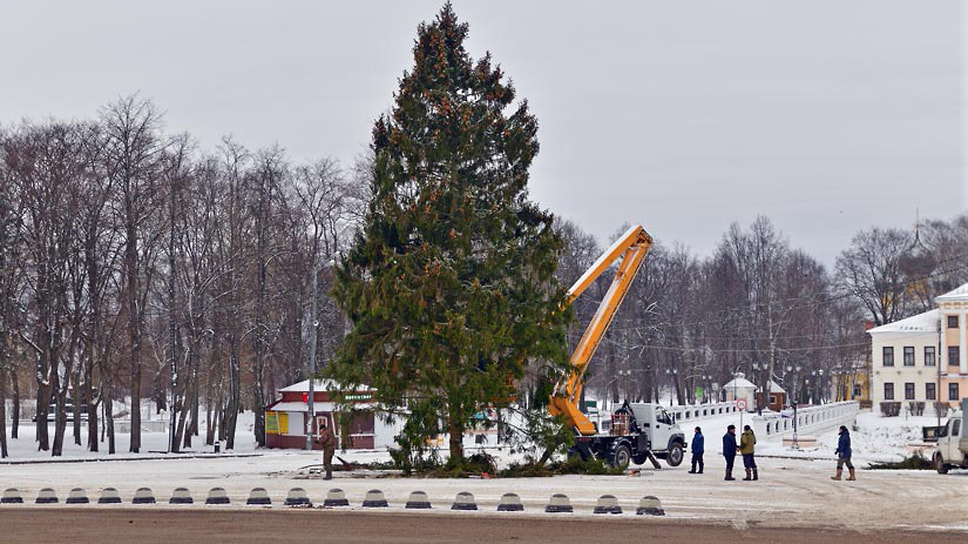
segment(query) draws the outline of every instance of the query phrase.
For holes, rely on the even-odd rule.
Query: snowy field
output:
[[[711,418],[700,422],[707,437],[706,474],[688,475],[688,460],[677,468],[645,469],[638,475],[614,476],[570,476],[524,479],[439,479],[403,478],[391,472],[337,471],[333,481],[325,482],[307,468],[319,463],[319,454],[292,450],[256,450],[251,439],[250,418],[241,421],[236,452],[215,456],[174,458],[149,451],[165,449],[165,433],[144,433],[145,453],[110,456],[69,445],[62,461],[36,463],[50,458],[34,450],[32,424],[22,428],[22,439],[11,442],[11,457],[0,468],[0,488],[17,487],[31,504],[40,488],[54,487],[62,502],[72,487],[85,488],[93,500],[104,487],[116,487],[127,504],[138,487],[152,488],[159,503],[166,503],[175,487],[187,487],[201,504],[211,487],[225,487],[235,508],[242,508],[251,488],[264,487],[278,509],[290,488],[304,487],[313,503],[321,504],[329,488],[343,488],[353,508],[358,510],[366,492],[375,488],[384,491],[393,511],[401,511],[411,491],[426,491],[437,512],[450,514],[449,507],[458,491],[469,491],[475,496],[482,511],[474,515],[504,515],[494,512],[502,493],[519,493],[526,507],[525,515],[540,515],[553,493],[568,494],[578,516],[591,515],[596,499],[603,494],[615,495],[630,517],[642,495],[656,495],[662,502],[669,522],[676,520],[727,522],[738,528],[753,526],[826,526],[862,529],[911,528],[968,531],[968,471],[941,476],[932,471],[863,471],[869,460],[900,459],[905,453],[907,442],[920,439],[920,425],[934,425],[935,418],[885,418],[862,412],[853,433],[856,465],[859,469],[857,482],[832,482],[836,431],[821,433],[816,449],[795,451],[783,447],[778,440],[760,440],[760,482],[723,482],[719,438],[727,423],[739,424],[738,417]],[[349,452],[338,454],[349,461],[365,462],[388,459],[386,452]],[[506,460],[506,453],[492,446],[487,451]],[[226,508],[198,505],[178,508]],[[167,503],[144,508],[170,508]],[[78,506],[82,508],[108,508],[112,506]],[[690,438],[693,423],[684,429]],[[31,464],[9,464],[27,459]],[[198,455],[211,449],[195,448]],[[127,449],[119,440],[119,452]],[[13,504],[1,508],[21,508]]]

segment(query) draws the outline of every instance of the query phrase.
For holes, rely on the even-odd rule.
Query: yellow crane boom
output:
[[[578,434],[585,436],[594,435],[596,431],[595,426],[581,411],[578,405],[583,385],[583,376],[593,356],[618,310],[653,243],[652,239],[642,226],[637,225],[630,228],[603,253],[599,258],[575,283],[568,291],[566,304],[570,304],[580,295],[617,260],[621,259],[612,283],[571,356],[568,370],[557,383],[549,404],[551,415],[564,417],[567,423],[575,429]]]

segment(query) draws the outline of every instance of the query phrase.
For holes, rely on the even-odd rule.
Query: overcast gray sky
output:
[[[759,213],[770,217],[792,242],[829,264],[861,227],[913,225],[917,208],[922,217],[949,219],[968,207],[968,184],[963,177],[963,12],[959,0],[724,0],[611,2],[454,0],[457,15],[470,24],[469,50],[476,58],[489,49],[539,116],[541,151],[532,171],[531,197],[605,241],[624,222],[639,222],[663,242],[681,241],[703,256],[713,250],[731,221],[749,224]],[[146,2],[128,0],[0,1],[0,124],[30,119],[93,117],[100,105],[137,91],[165,110],[168,130],[191,132],[203,147],[214,148],[225,133],[252,148],[279,142],[295,160],[331,155],[347,165],[367,146],[372,120],[391,105],[398,76],[409,67],[417,23],[433,18],[443,1],[171,0]]]

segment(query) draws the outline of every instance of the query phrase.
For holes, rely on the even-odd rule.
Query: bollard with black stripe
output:
[[[8,488],[4,490],[2,497],[0,497],[0,504],[24,504],[23,498],[21,494],[18,489],[14,488]]]
[[[545,513],[572,513],[573,509],[566,494],[553,494],[550,499],[549,503],[545,509]]]
[[[312,507],[312,503],[307,496],[306,492],[303,488],[295,487],[296,488],[291,488],[285,500],[285,506],[296,507]]]
[[[98,504],[121,504],[122,502],[119,492],[115,488],[109,487],[103,489],[98,499]]]
[[[338,488],[332,488],[327,493],[327,495],[324,501],[324,507],[349,507],[349,502],[343,490]]]
[[[58,502],[55,491],[51,488],[42,488],[39,492],[35,502],[37,504],[53,504]]]
[[[498,512],[514,512],[523,511],[524,507],[518,494],[512,493],[506,493],[501,496],[500,502],[497,508]]]
[[[389,506],[382,490],[372,489],[367,492],[364,500],[362,506],[366,508],[384,508]]]
[[[476,511],[478,508],[473,495],[469,492],[464,491],[457,494],[451,508],[452,510],[467,511]]]
[[[623,512],[621,507],[618,503],[616,496],[606,494],[600,497],[597,502],[593,514],[622,514]]]
[[[224,488],[218,487],[210,488],[205,504],[208,505],[225,505],[230,504],[230,500]]]
[[[405,506],[406,509],[431,509],[432,507],[427,493],[420,491],[415,491],[411,493]]]
[[[665,513],[658,498],[654,496],[645,496],[640,500],[639,505],[636,511],[637,515],[665,516]]]
[[[271,499],[265,489],[260,487],[252,489],[246,503],[248,505],[256,505],[267,506],[272,504]]]
[[[183,487],[179,487],[174,490],[171,497],[170,496],[169,504],[193,504],[194,502],[191,494],[188,489]]]
[[[142,487],[137,489],[134,496],[132,500],[132,504],[155,504],[156,500],[151,489],[146,487]]]
[[[68,496],[66,500],[66,504],[89,504],[89,498],[88,498],[85,490],[81,488],[74,488],[70,490],[70,491]]]

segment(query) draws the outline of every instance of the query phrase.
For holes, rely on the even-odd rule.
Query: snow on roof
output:
[[[866,332],[870,334],[906,332],[936,332],[939,324],[939,310],[935,309],[914,316],[873,328]]]
[[[280,389],[279,392],[308,392],[309,388],[309,380],[307,379]],[[327,379],[325,380],[315,380],[314,387],[314,391],[326,391],[332,389],[339,389],[335,381]],[[359,386],[356,391],[370,391],[371,388],[364,386]]]
[[[722,386],[723,389],[742,388],[752,389],[756,389],[758,387],[748,380],[743,377],[743,375],[739,375],[734,379]]]
[[[968,283],[966,283],[949,292],[941,295],[935,298],[936,303],[939,302],[943,302],[968,301]]]

